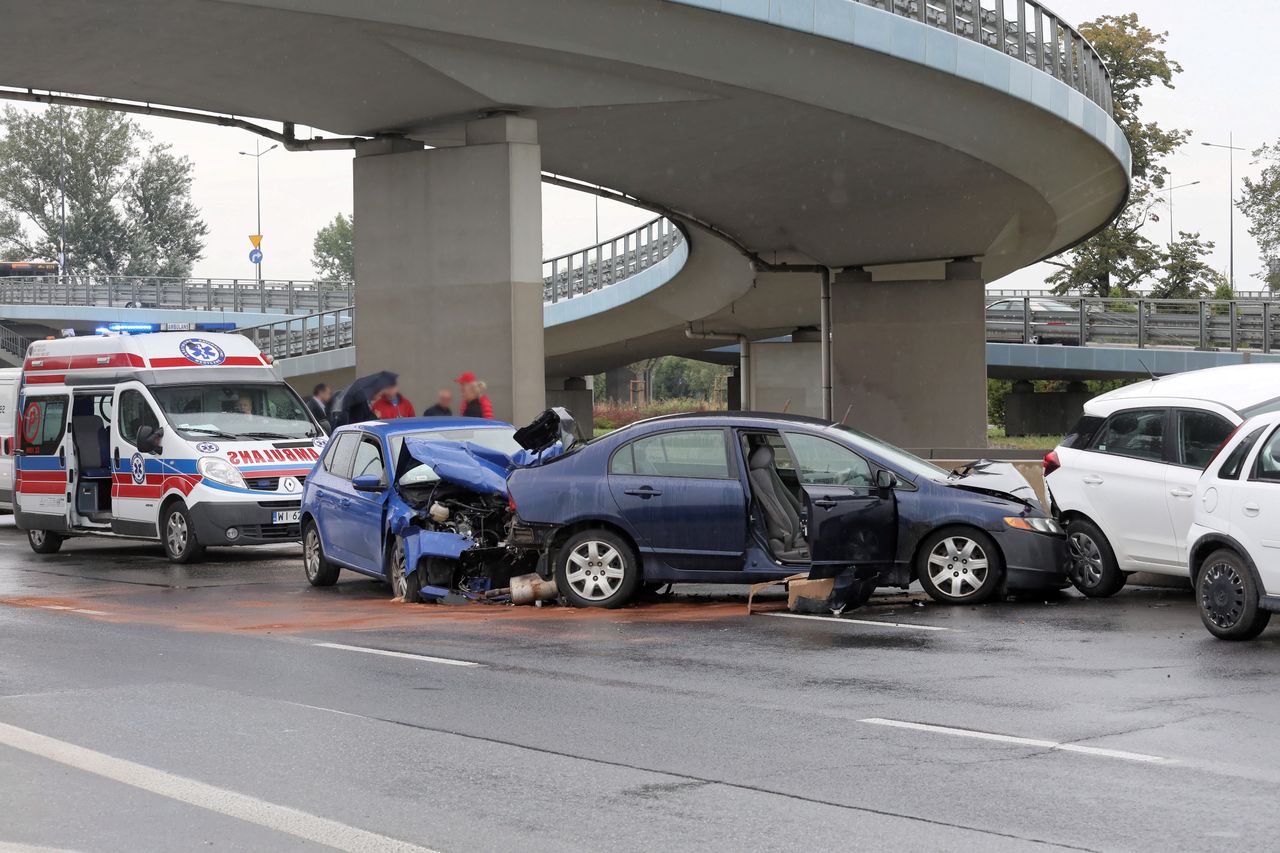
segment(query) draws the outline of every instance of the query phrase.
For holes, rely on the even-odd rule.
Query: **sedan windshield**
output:
[[[951,476],[949,472],[915,455],[887,443],[876,437],[844,425],[837,425],[837,429],[854,436],[864,442],[896,469],[915,477],[924,477],[930,479],[946,479]]]
[[[308,438],[321,434],[303,404],[291,388],[283,384],[247,384],[227,385],[207,384],[153,387],[151,391],[169,423],[182,437],[195,440],[213,438],[235,440]]]

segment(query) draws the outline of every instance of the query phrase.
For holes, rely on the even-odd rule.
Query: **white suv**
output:
[[[1044,458],[1045,480],[1053,511],[1068,530],[1071,582],[1087,597],[1111,596],[1124,586],[1128,574],[1141,571],[1186,577],[1188,573],[1187,533],[1192,521],[1195,489],[1203,470],[1235,429],[1251,415],[1280,409],[1280,364],[1255,364],[1206,369],[1142,382],[1101,395],[1086,404],[1083,417],[1061,445]]]
[[[1267,626],[1271,613],[1280,609],[1280,413],[1269,413],[1249,420],[1238,429],[1202,477],[1195,493],[1195,519],[1189,533],[1189,564],[1202,620],[1209,631],[1222,639],[1253,639]]]

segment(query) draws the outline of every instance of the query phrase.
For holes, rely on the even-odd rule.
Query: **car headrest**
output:
[[[771,447],[767,444],[761,444],[752,451],[749,458],[749,467],[753,470],[766,469],[772,466],[774,459],[774,453]]]
[[[1125,415],[1116,418],[1113,428],[1116,433],[1124,435],[1133,433],[1136,429],[1138,424],[1137,418],[1131,415]]]

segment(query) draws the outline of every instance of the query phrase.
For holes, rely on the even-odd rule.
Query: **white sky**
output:
[[[1067,20],[1081,22],[1102,14],[1133,10],[1148,27],[1170,31],[1168,52],[1185,67],[1175,91],[1149,90],[1146,116],[1168,126],[1192,130],[1192,140],[1169,160],[1175,185],[1197,180],[1202,183],[1176,192],[1175,225],[1180,230],[1198,231],[1218,245],[1211,262],[1225,272],[1228,264],[1228,151],[1202,147],[1200,141],[1225,142],[1232,131],[1236,145],[1250,149],[1280,139],[1280,109],[1276,108],[1280,77],[1273,41],[1280,28],[1280,3],[1275,0],[1233,0],[1229,3],[1179,0],[1050,0],[1050,5]],[[236,152],[253,149],[255,136],[240,130],[137,116],[138,123],[195,163],[194,199],[210,228],[205,254],[194,270],[201,277],[253,277],[248,236],[255,231],[254,162]],[[279,149],[262,158],[263,273],[269,278],[312,278],[311,245],[315,231],[339,211],[350,213],[352,205],[350,152],[287,153]],[[544,258],[594,243],[596,232],[595,202],[592,196],[544,186]],[[1236,288],[1255,289],[1262,285],[1252,276],[1261,269],[1257,246],[1247,233],[1247,221],[1236,212]],[[648,219],[651,214],[601,200],[599,230],[601,238],[622,232]],[[1043,266],[1022,270],[1000,281],[1000,287],[1040,287],[1047,272]],[[1261,171],[1247,152],[1236,152],[1236,178]],[[1147,225],[1148,236],[1162,243],[1168,239],[1167,211],[1160,210],[1161,222]]]

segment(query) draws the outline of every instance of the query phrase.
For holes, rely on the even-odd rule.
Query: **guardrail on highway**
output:
[[[1214,350],[1251,350],[1267,353],[1280,350],[1276,327],[1280,326],[1280,308],[1273,301],[1120,299],[1025,296],[1020,298],[1005,299],[988,306],[986,317],[988,342]]]
[[[988,301],[1000,298],[1028,297],[1053,300],[1085,298],[1085,295],[1078,292],[1070,292],[1059,296],[1046,290],[990,288],[985,291]],[[1234,294],[1233,301],[1251,301],[1274,300],[1280,299],[1280,293],[1270,290],[1237,290]],[[1127,299],[1148,298],[1144,296],[1123,297]]]
[[[1085,38],[1050,9],[1035,0],[855,0],[860,3],[913,19],[968,38],[1004,53],[1055,77],[1083,94],[1108,112],[1112,112],[1112,94],[1109,74],[1100,56]]]
[[[350,282],[283,280],[164,278],[68,275],[59,277],[16,277],[0,279],[0,304],[197,310],[311,315],[352,306],[356,287]],[[545,302],[555,302],[589,293],[628,278],[668,257],[685,238],[678,226],[660,216],[628,232],[593,245],[543,262]]]
[[[239,329],[238,332],[250,338],[260,350],[274,360],[303,356],[354,346],[354,307],[344,307],[309,315],[297,316],[271,323]]]

